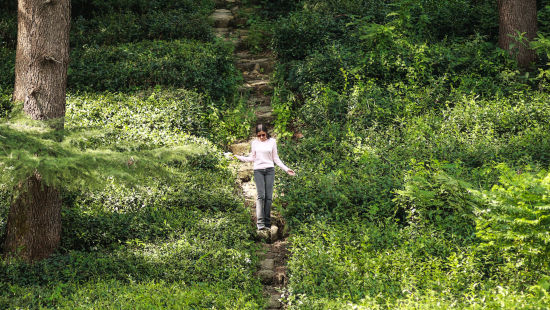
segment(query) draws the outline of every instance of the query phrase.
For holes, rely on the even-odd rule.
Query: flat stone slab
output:
[[[214,12],[211,16],[214,22],[214,27],[217,28],[228,28],[230,24],[234,17],[231,11],[226,9],[218,9],[214,11]]]
[[[270,295],[270,297],[268,303],[268,308],[275,309],[280,309],[282,306],[281,302],[279,301],[280,297],[279,295]]]
[[[256,112],[261,114],[262,113],[271,113],[273,112],[273,108],[270,106],[260,106],[255,109]]]
[[[274,268],[274,259],[265,259],[260,262],[261,269],[266,270],[273,270]]]
[[[274,272],[275,271],[269,270],[260,270],[258,273],[260,280],[263,284],[270,284],[273,282]]]

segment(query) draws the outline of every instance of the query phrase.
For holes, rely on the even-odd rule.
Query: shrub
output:
[[[194,13],[196,12],[205,15],[209,14],[214,8],[215,4],[213,0],[202,0],[198,1],[192,0],[175,1],[165,0],[155,0],[151,1],[147,0],[107,0],[109,1],[99,0],[88,1],[84,0],[75,0],[71,3],[72,11],[72,16],[82,16],[86,18],[99,15],[106,14],[113,12],[120,12],[129,11],[134,12],[137,14],[143,14],[156,11],[163,10],[179,9],[187,13]]]
[[[207,93],[215,99],[225,97],[231,100],[237,85],[238,79],[237,71],[232,62],[231,48],[221,42],[211,43],[202,43],[194,41],[145,41],[140,43],[124,44],[116,46],[92,47],[74,50],[71,55],[72,61],[69,67],[68,78],[68,86],[75,90],[108,90],[119,91],[158,85],[181,87],[192,89]]]
[[[345,35],[346,24],[347,20],[344,18],[336,18],[315,12],[303,11],[298,11],[280,20],[275,24],[272,42],[272,48],[277,55],[282,61],[297,60],[303,59],[316,50],[334,41],[337,41]],[[299,46],[292,42],[301,42]]]
[[[356,217],[372,221],[383,221],[388,218],[394,218],[397,209],[391,200],[392,189],[396,187],[398,181],[391,166],[365,145],[351,137],[338,139],[333,136],[321,136],[317,135],[310,138],[304,138],[300,144],[294,147],[287,144],[281,143],[281,153],[283,158],[293,165],[297,166],[298,176],[294,178],[281,178],[279,188],[285,195],[278,198],[277,203],[281,205],[286,219],[292,226],[301,222],[314,220],[316,216],[327,217],[335,220]],[[333,127],[334,131],[326,130],[327,135],[332,135],[338,130]]]
[[[18,165],[28,165],[26,151],[41,159],[39,169],[50,170],[43,177],[54,174],[63,181],[57,184],[63,193],[61,249],[50,258],[31,264],[12,259],[0,261],[0,308],[33,308],[118,307],[130,309],[145,307],[225,308],[234,306],[241,309],[258,309],[262,302],[261,285],[254,275],[257,260],[248,210],[235,194],[234,176],[220,150],[206,140],[183,133],[203,121],[193,109],[201,110],[208,101],[191,90],[157,90],[131,96],[122,94],[82,94],[69,96],[63,143],[54,143],[44,130],[34,136],[28,131],[31,123],[27,121],[24,132],[18,132],[10,126],[20,120],[14,118],[0,127],[3,150],[2,157],[2,181],[9,177],[4,173],[13,166],[4,159],[14,153]],[[0,228],[4,228],[10,195],[5,182],[0,187]],[[11,153],[12,144],[26,149]],[[82,152],[88,161],[83,165],[78,157]],[[118,293],[128,297],[121,303]],[[121,161],[106,167],[112,161]]]
[[[185,39],[192,39],[207,42],[213,39],[211,28],[206,17],[195,13],[187,13],[179,9],[167,11],[155,11],[147,13],[143,15],[138,15],[131,11],[115,12],[90,19],[85,19],[80,16],[75,19],[71,28],[71,36],[70,45],[76,47],[100,45],[114,45],[124,43],[137,42],[145,39],[154,40]]]
[[[0,46],[0,89],[8,89],[13,88],[15,81],[15,50],[10,49]]]
[[[2,10],[2,13],[0,13],[0,48],[7,47],[13,49],[15,48],[17,41],[17,19],[16,8],[11,12],[7,10]]]
[[[531,171],[529,167],[520,170],[512,169],[505,165],[501,165],[497,167],[501,173],[499,183],[494,185],[490,191],[483,192],[483,197],[488,207],[479,210],[477,220],[477,234],[484,242],[479,246],[491,250],[497,260],[504,259],[503,264],[495,262],[495,269],[500,269],[500,273],[507,270],[506,274],[513,274],[515,279],[528,278],[532,277],[531,271],[539,271],[547,274],[550,270],[547,258],[550,253],[550,219],[549,197],[550,189],[550,174],[544,170],[537,172]]]
[[[441,231],[450,239],[460,242],[471,241],[475,228],[475,221],[474,210],[479,204],[468,189],[470,185],[450,176],[438,167],[438,164],[413,163],[413,169],[405,174],[404,189],[396,191],[398,195],[395,199],[400,207],[404,208],[406,215],[406,222],[412,229],[421,230],[429,228]]]

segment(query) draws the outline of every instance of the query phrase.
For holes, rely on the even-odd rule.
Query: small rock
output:
[[[274,242],[278,240],[278,226],[274,225],[272,225],[270,229],[270,234],[271,242]]]
[[[268,302],[268,308],[273,308],[278,309],[282,307],[280,300],[279,302],[280,296],[278,295],[271,295]]]
[[[261,268],[261,269],[266,270],[273,270],[274,266],[274,260],[272,259],[265,259],[260,262]]]
[[[260,270],[258,273],[258,275],[260,279],[263,284],[270,284],[273,282],[274,272],[271,270]]]
[[[265,240],[270,240],[270,238],[269,231],[267,230],[257,230],[257,235],[260,239]]]

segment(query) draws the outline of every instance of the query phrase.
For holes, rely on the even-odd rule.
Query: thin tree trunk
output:
[[[70,0],[18,0],[18,34],[16,54],[14,100],[23,103],[23,110],[31,119],[47,121],[55,129],[62,129],[64,125],[67,72],[69,56]],[[15,196],[11,204],[7,224],[4,250],[7,255],[15,255],[29,261],[42,259],[52,254],[59,245],[61,233],[61,197],[58,189],[45,185],[39,172],[35,172],[14,189]]]
[[[32,119],[41,120],[58,120],[54,127],[63,127],[63,118],[65,114],[65,104],[67,73],[69,58],[70,0],[18,0],[18,33],[16,53],[15,84],[13,97],[15,101],[23,102],[23,109]]]
[[[5,251],[28,261],[33,261],[42,259],[48,257],[59,246],[61,233],[61,198],[60,194],[56,189],[44,185],[39,174],[35,173],[25,181],[20,183],[16,188],[16,194],[10,207],[5,244]]]
[[[499,46],[503,49],[508,50],[510,54],[515,56],[520,67],[526,69],[536,60],[536,55],[534,51],[528,47],[528,42],[535,38],[537,30],[537,15],[536,0],[498,0],[499,18]],[[517,36],[518,31],[525,34],[526,42],[520,43],[510,36]],[[510,48],[513,43],[514,47]]]

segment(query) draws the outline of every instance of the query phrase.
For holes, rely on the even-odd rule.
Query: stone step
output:
[[[229,37],[230,33],[230,29],[228,28],[214,28],[214,33],[217,37],[221,38],[225,38]]]
[[[243,182],[250,182],[253,174],[253,166],[251,165],[242,165],[239,169],[237,173],[238,178]]]
[[[260,260],[260,265],[261,269],[264,269],[273,270],[275,266],[275,262],[274,259],[265,259],[261,261]]]
[[[250,82],[258,80],[269,80],[269,76],[265,74],[260,73],[259,71],[254,69],[253,71],[242,71],[243,77],[245,82]]]
[[[274,295],[270,295],[267,306],[269,310],[270,309],[281,309],[282,305],[280,301],[280,295],[276,294],[272,294]]]
[[[261,283],[266,284],[272,284],[274,279],[274,276],[275,274],[273,270],[269,270],[265,269],[267,270],[261,270],[258,272],[258,276],[260,279]]]
[[[232,20],[233,21],[234,17],[230,10],[224,9],[218,9],[214,11],[214,12],[211,16],[214,22],[214,27],[217,28],[228,28],[231,24]]]
[[[274,87],[268,83],[270,82],[263,80],[256,80],[258,81],[253,81],[247,82],[240,86],[239,88],[239,92],[243,95],[247,94],[253,96],[265,96],[271,94],[273,91]]]
[[[247,102],[249,107],[266,106],[270,106],[271,102],[271,97],[263,95],[255,94],[249,97]]]
[[[255,108],[255,112],[256,114],[260,114],[273,113],[273,108],[270,106],[260,106]]]
[[[256,115],[256,116],[258,123],[262,123],[268,125],[270,125],[274,118],[272,113],[270,112],[265,112],[267,113],[257,114]]]
[[[246,71],[250,72],[255,70],[261,73],[265,74],[269,74],[273,72],[274,66],[274,61],[268,58],[257,58],[259,59],[241,58],[236,63],[237,68],[242,71]]]

